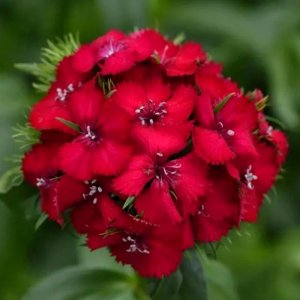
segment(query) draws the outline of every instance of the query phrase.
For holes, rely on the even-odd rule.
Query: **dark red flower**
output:
[[[219,241],[223,236],[227,235],[229,230],[235,226],[239,225],[240,202],[238,190],[239,187],[237,182],[227,174],[226,170],[222,168],[215,168],[210,170],[209,175],[209,183],[206,196],[202,198],[197,212],[192,219],[197,240],[201,242],[212,242]]]
[[[52,143],[48,144],[38,144],[33,147],[31,151],[26,154],[23,160],[22,166],[22,170],[26,181],[36,186],[39,190],[41,198],[41,207],[44,212],[48,214],[49,218],[58,222],[62,224],[62,220],[59,216],[58,211],[57,196],[57,192],[58,182],[57,177],[59,174],[59,165],[58,152],[62,144]]]
[[[29,117],[30,122],[33,127],[39,130],[50,130],[54,129],[64,131],[68,133],[74,132],[56,119],[59,117],[67,120],[70,118],[69,113],[69,101],[70,95],[77,91],[86,80],[88,77],[88,73],[79,73],[74,70],[71,63],[72,59],[72,55],[71,57],[67,57],[62,60],[57,69],[56,79],[51,86],[46,96],[37,103],[33,107]]]
[[[252,131],[256,128],[257,112],[254,104],[243,97],[235,95],[231,96],[230,98],[218,112],[214,111],[217,106],[213,106],[213,101],[209,94],[203,93],[198,99],[196,109],[196,118],[199,125],[194,128],[193,139],[196,154],[205,161],[212,164],[223,164],[233,159],[237,156],[246,157],[253,157],[257,154],[254,145]]]
[[[159,227],[133,217],[124,212],[117,204],[107,197],[103,197],[98,205],[98,211],[95,210],[91,204],[86,204],[74,210],[72,217],[75,228],[82,233],[87,233],[87,241],[89,246],[92,250],[103,247],[108,246],[112,254],[119,261],[123,263],[132,265],[141,275],[150,277],[152,276],[161,277],[175,271],[181,260],[182,256],[183,242],[181,238],[181,226],[163,227]]]
[[[70,213],[73,226],[78,233],[86,236],[88,247],[93,250],[107,246],[116,260],[124,264],[129,264],[143,276],[164,277],[176,270],[181,261],[183,250],[194,246],[195,242],[208,243],[219,241],[234,227],[239,227],[241,222],[256,222],[265,195],[274,184],[287,154],[288,146],[285,134],[271,126],[263,111],[267,100],[259,89],[245,94],[233,80],[223,77],[221,65],[209,60],[199,44],[189,42],[179,45],[151,29],[142,29],[127,35],[114,29],[90,44],[82,45],[75,54],[62,60],[58,67],[55,80],[46,96],[34,106],[30,116],[30,125],[41,131],[39,144],[26,154],[23,160],[23,171],[25,179],[39,188],[42,210],[53,220],[62,225],[66,214]]]
[[[84,45],[74,54],[73,64],[76,70],[80,72],[86,72],[90,71],[97,66],[100,70],[101,75],[113,75],[127,70],[134,66],[136,62],[142,61],[151,55],[153,50],[151,44],[147,38],[148,32],[144,31],[138,32],[128,37],[121,32],[116,30],[112,30],[103,36],[97,39],[92,43],[88,45]]]
[[[191,129],[188,119],[192,112],[196,94],[192,86],[186,85],[179,85],[172,91],[170,84],[164,82],[162,77],[153,77],[141,82],[125,81],[117,85],[117,92],[113,95],[114,101],[130,115],[134,123],[132,133],[136,140],[142,143],[149,140],[149,136],[155,133],[168,135],[175,131],[174,140],[178,138],[178,143],[181,142],[185,143]]]
[[[156,223],[172,222],[174,223],[182,221],[182,216],[188,215],[194,213],[198,207],[198,198],[204,195],[205,191],[205,177],[206,167],[192,155],[177,159],[171,160],[162,152],[157,151],[154,155],[145,155],[135,156],[126,169],[114,182],[115,189],[124,195],[137,196],[135,200],[135,207],[140,214],[148,221]]]
[[[62,148],[59,155],[62,170],[67,174],[79,180],[87,180],[97,175],[114,175],[121,171],[126,164],[131,151],[130,147],[127,143],[130,124],[127,115],[110,101],[106,101],[102,92],[95,84],[94,79],[84,85],[79,92],[72,96],[70,110],[71,120],[80,127],[80,131],[75,139],[70,143],[66,143]]]
[[[166,71],[169,76],[178,76],[191,75],[195,73],[199,64],[205,61],[206,57],[206,53],[203,50],[199,44],[192,42],[188,42],[179,47],[178,51],[174,57],[170,59],[166,65]]]

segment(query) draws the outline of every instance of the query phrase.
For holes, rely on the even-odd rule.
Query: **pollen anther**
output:
[[[244,176],[247,182],[247,187],[251,190],[255,189],[254,188],[253,180],[254,181],[258,179],[258,175],[257,177],[256,175],[252,173],[252,165],[249,165],[249,166],[246,171],[246,174]]]

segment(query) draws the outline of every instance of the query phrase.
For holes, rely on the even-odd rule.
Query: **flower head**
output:
[[[287,154],[288,145],[284,133],[268,123],[263,111],[266,99],[259,90],[244,95],[238,84],[222,75],[222,66],[207,58],[206,54],[199,44],[192,42],[177,44],[151,29],[143,29],[127,35],[114,29],[89,44],[82,45],[74,54],[63,59],[57,68],[56,78],[45,97],[34,105],[29,118],[32,126],[41,132],[40,143],[36,145],[24,156],[22,169],[25,179],[39,190],[41,198],[41,209],[54,221],[63,224],[65,215],[70,213],[73,227],[78,233],[86,236],[87,246],[92,250],[108,246],[112,255],[123,264],[129,264],[143,276],[163,277],[176,270],[181,260],[183,251],[198,242],[205,243],[218,241],[234,227],[239,227],[241,222],[253,222],[257,220],[264,196],[273,185]]]

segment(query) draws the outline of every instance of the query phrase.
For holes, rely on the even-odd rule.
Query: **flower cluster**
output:
[[[287,153],[287,142],[284,134],[270,125],[262,111],[267,101],[259,90],[245,94],[233,80],[223,77],[221,66],[208,58],[199,44],[190,41],[179,45],[167,39],[154,30],[144,29],[128,35],[113,30],[89,44],[82,45],[75,53],[63,59],[57,67],[56,78],[45,97],[33,106],[29,119],[31,126],[41,132],[40,143],[33,146],[23,159],[24,178],[39,189],[42,209],[51,219],[63,225],[65,213],[70,213],[72,225],[78,233],[86,235],[88,247],[92,250],[106,246],[119,262],[129,264],[143,276],[161,277],[175,271],[181,260],[183,251],[198,242],[212,242],[220,240],[232,227],[239,227],[241,222],[252,222],[256,221],[265,193],[272,187]]]

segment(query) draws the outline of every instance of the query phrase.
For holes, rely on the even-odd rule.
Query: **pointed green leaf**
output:
[[[135,197],[133,196],[131,196],[127,198],[122,208],[125,209],[132,206],[135,200]]]
[[[48,217],[46,214],[42,213],[38,219],[35,224],[35,228],[34,226],[35,231],[37,231],[47,219]]]
[[[222,99],[214,108],[214,113],[218,113],[226,104],[235,93],[231,93],[229,94]]]
[[[179,45],[182,44],[185,39],[186,38],[184,33],[182,32],[180,33],[175,37],[173,41],[175,45]]]
[[[156,289],[152,298],[153,300],[157,300],[174,299],[177,295],[183,279],[180,270],[178,270],[169,276],[160,280],[157,285]]]
[[[220,262],[216,260],[212,259],[208,259],[201,251],[197,251],[198,255],[201,259],[206,280],[208,299],[219,300],[239,300],[239,296],[238,296],[234,282],[231,274],[227,267]]]
[[[21,185],[23,181],[23,178],[22,173],[19,166],[17,167],[15,167],[5,172],[0,178],[0,193],[3,194],[7,193],[13,187]]]
[[[124,299],[133,300],[137,299],[150,300],[145,293],[139,290],[138,297],[136,295],[138,287],[135,281],[136,279],[124,273],[116,271],[112,271],[107,269],[99,269],[83,266],[73,266],[54,273],[41,281],[28,292],[22,300],[47,300],[86,299]]]
[[[76,131],[80,132],[80,127],[76,124],[72,122],[59,117],[56,117],[56,119],[68,127]]]
[[[198,300],[207,300],[207,290],[206,281],[201,261],[199,255],[195,249],[192,249],[185,252],[183,260],[180,269],[183,277],[183,281],[181,286],[179,292],[181,299]]]
[[[57,38],[54,42],[50,41],[47,42],[47,47],[42,49],[39,63],[26,63],[16,64],[15,67],[20,70],[35,76],[37,79],[37,83],[32,84],[36,90],[40,92],[46,92],[49,88],[51,84],[55,79],[55,74],[57,67],[59,63],[63,58],[72,54],[77,50],[80,45],[78,36],[73,36],[72,34],[68,34],[62,39]]]
[[[38,143],[39,142],[40,132],[33,128],[29,123],[26,123],[22,125],[18,124],[14,127],[12,128],[13,132],[12,136],[15,142],[19,145],[20,149],[24,151],[28,150],[31,146]]]
[[[276,118],[270,116],[266,116],[266,119],[271,122],[277,125],[283,129],[287,129],[287,128],[284,123],[279,120]]]

